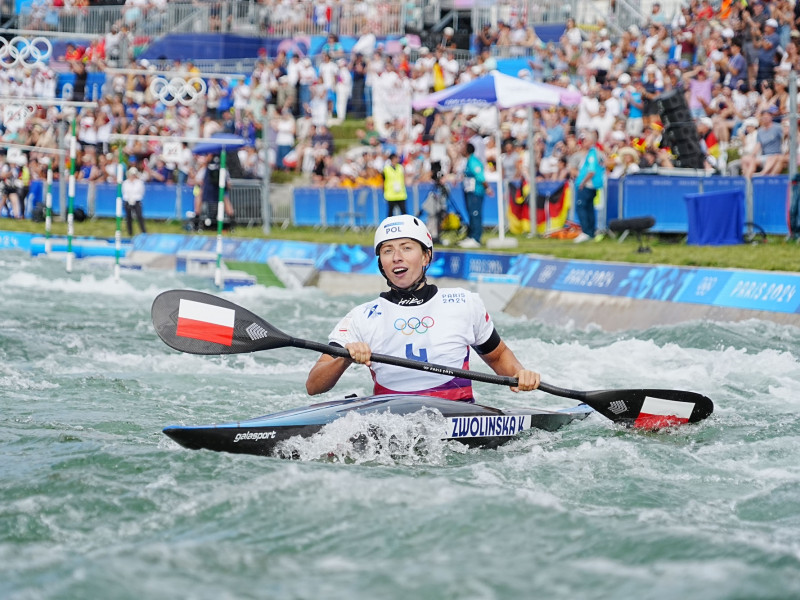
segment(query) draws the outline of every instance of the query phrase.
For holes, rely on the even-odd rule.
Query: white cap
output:
[[[631,76],[627,73],[623,73],[619,76],[618,81],[618,83],[622,85],[626,85],[630,84],[631,80]]]
[[[454,34],[454,29],[451,27],[445,27],[443,30],[443,34],[449,36],[453,36]]]
[[[376,230],[374,238],[374,249],[377,256],[381,244],[387,241],[396,239],[407,238],[415,240],[421,243],[425,248],[432,249],[433,245],[432,238],[426,226],[422,221],[411,215],[401,215],[397,216],[391,216],[383,220]]]
[[[771,27],[777,29],[778,27],[778,23],[776,19],[771,18],[766,20],[765,25],[766,26]]]
[[[139,171],[138,170],[136,167],[130,167],[127,172],[127,176],[130,177],[138,175]]]

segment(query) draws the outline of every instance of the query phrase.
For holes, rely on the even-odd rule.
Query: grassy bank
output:
[[[645,244],[653,250],[648,253],[638,253],[638,241],[632,236],[621,243],[610,236],[602,241],[577,244],[570,240],[518,237],[518,247],[501,252],[538,254],[570,259],[690,266],[702,266],[722,268],[738,268],[794,272],[800,269],[800,244],[785,242],[783,238],[773,236],[762,242],[732,246],[687,246],[684,236],[661,236],[653,234],[645,237]],[[332,227],[324,229],[305,227],[290,227],[285,229],[273,228],[270,238],[366,246],[372,244],[372,230],[353,231]],[[114,219],[97,219],[75,224],[75,235],[108,238],[113,237],[116,225]],[[0,230],[44,233],[44,223],[1,219]],[[180,222],[147,221],[148,233],[186,233]],[[265,236],[260,228],[237,228],[231,235],[242,238],[261,238]],[[54,235],[66,235],[66,223],[55,222],[53,228]],[[213,231],[194,235],[216,235]],[[484,240],[495,235],[487,233]]]

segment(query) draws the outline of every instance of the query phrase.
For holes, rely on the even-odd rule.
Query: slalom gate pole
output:
[[[225,214],[224,205],[224,201],[226,189],[226,150],[224,146],[222,147],[220,161],[219,186],[219,194],[217,218],[217,241],[216,246],[217,254],[215,274],[215,283],[219,288],[223,288],[222,272],[221,268],[223,245],[223,238],[222,238],[224,214]]]
[[[115,281],[119,281],[120,277],[121,238],[121,229],[123,201],[122,196],[123,170],[123,159],[122,145],[120,145],[118,150],[117,181],[116,214],[115,243],[115,260],[114,273]]]
[[[45,199],[45,254],[48,255],[52,252],[52,242],[51,238],[52,232],[52,187],[53,177],[52,158],[48,157],[47,168],[47,183]]]
[[[76,125],[76,118],[73,118],[71,127],[72,133],[70,140],[70,169],[68,195],[67,234],[67,245],[66,268],[67,273],[71,273],[73,265],[74,255],[73,249],[74,219],[75,177],[77,148]]]

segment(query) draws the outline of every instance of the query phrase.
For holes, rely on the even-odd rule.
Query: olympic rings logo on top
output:
[[[37,37],[30,39],[21,36],[17,36],[9,40],[0,37],[0,64],[3,68],[26,67],[32,67],[45,64],[52,54],[52,44],[46,37]]]
[[[199,77],[194,77],[187,79],[180,77],[176,77],[168,80],[163,77],[155,77],[151,82],[149,86],[150,92],[158,98],[161,102],[167,106],[173,106],[179,103],[185,106],[188,106],[195,102],[197,98],[205,94],[207,90],[207,86],[204,80]]]
[[[421,318],[413,317],[407,319],[399,318],[395,320],[394,325],[395,329],[405,335],[413,335],[414,333],[423,334],[427,333],[428,329],[434,326],[435,322],[431,316],[426,316]]]

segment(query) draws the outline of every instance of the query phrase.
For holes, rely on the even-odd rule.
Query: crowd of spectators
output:
[[[613,38],[604,24],[581,29],[570,19],[559,42],[544,43],[523,19],[481,28],[467,61],[458,53],[450,29],[430,49],[407,42],[382,45],[373,33],[364,34],[349,53],[332,33],[316,58],[283,53],[259,60],[252,72],[240,77],[206,78],[208,89],[191,106],[169,106],[155,96],[150,85],[158,68],[144,60],[127,62],[133,72],[115,72],[109,65],[109,53],[126,33],[117,26],[85,47],[71,46],[48,66],[0,70],[0,97],[55,97],[57,71],[69,68],[74,72],[73,99],[84,99],[88,72],[105,72],[108,78],[95,107],[76,110],[80,147],[78,180],[115,182],[118,143],[123,143],[123,160],[150,181],[193,184],[202,166],[185,147],[168,155],[161,140],[144,138],[115,142],[114,134],[207,138],[218,131],[239,134],[249,142],[238,154],[245,175],[263,177],[266,159],[273,169],[301,173],[310,184],[329,186],[381,185],[381,171],[389,155],[397,152],[404,164],[408,184],[430,180],[433,164],[448,182],[457,182],[463,169],[463,145],[469,140],[488,165],[488,178],[496,180],[498,163],[508,179],[529,178],[528,132],[533,125],[537,180],[574,178],[585,150],[584,133],[595,131],[608,177],[618,177],[647,168],[681,166],[665,135],[657,98],[674,90],[685,95],[708,171],[756,176],[784,172],[788,165],[788,74],[800,68],[797,49],[799,8],[784,0],[744,4],[725,0],[716,9],[706,0],[693,0],[674,15],[665,16],[657,3],[647,21]],[[501,111],[499,123],[491,110],[428,111],[399,113],[377,123],[371,101],[379,92],[402,103],[491,72],[505,56],[523,60],[517,77],[554,84],[582,92],[579,104],[535,110],[532,125],[525,109]],[[52,148],[59,146],[59,124],[72,120],[75,110],[40,106],[19,126],[3,125],[1,141]],[[366,118],[355,139],[335,139],[330,128],[348,117]],[[157,66],[188,78],[202,75],[192,63],[171,62]],[[30,177],[42,177],[46,154],[27,153]],[[262,151],[265,133],[270,151]],[[494,133],[500,128],[499,149]]]

